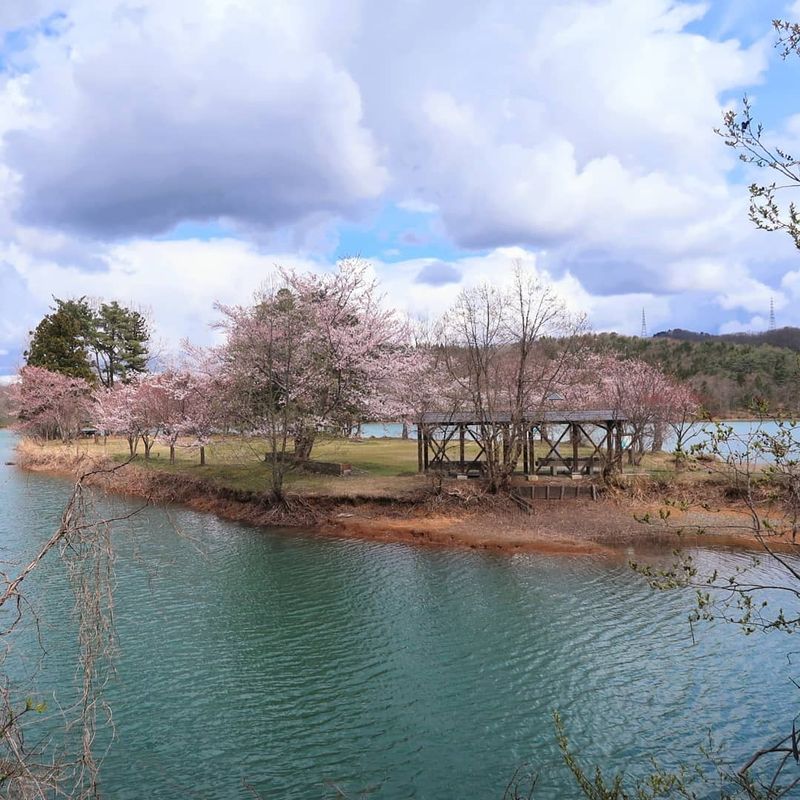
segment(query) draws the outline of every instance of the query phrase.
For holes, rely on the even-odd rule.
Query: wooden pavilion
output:
[[[523,420],[525,434],[522,441],[521,464],[522,472],[528,476],[546,474],[555,475],[563,470],[574,476],[582,474],[589,475],[608,466],[621,470],[626,420],[609,410],[592,410],[574,411],[552,410],[540,412]],[[509,414],[496,414],[489,420],[481,419],[474,413],[424,413],[417,423],[418,471],[441,470],[470,476],[482,474],[486,456],[483,441],[491,435],[502,443],[504,454],[510,440],[511,418]]]

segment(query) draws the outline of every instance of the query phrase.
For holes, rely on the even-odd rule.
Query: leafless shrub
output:
[[[82,473],[75,483],[56,530],[33,557],[14,576],[0,570],[0,610],[12,610],[12,617],[0,633],[0,790],[8,798],[66,798],[81,800],[99,797],[99,772],[105,752],[98,753],[98,735],[101,730],[111,730],[113,740],[113,716],[103,693],[113,674],[117,643],[114,627],[114,552],[111,539],[111,519],[102,519],[94,508],[85,484],[105,469]],[[36,739],[35,717],[53,720],[56,715],[46,715],[46,705],[29,698],[20,701],[21,688],[14,686],[7,670],[15,654],[12,634],[23,622],[27,611],[32,611],[23,592],[24,583],[52,551],[56,551],[65,567],[74,602],[73,611],[78,637],[78,697],[71,705],[57,712],[63,722],[64,742],[75,742],[77,746],[58,745],[47,734]]]

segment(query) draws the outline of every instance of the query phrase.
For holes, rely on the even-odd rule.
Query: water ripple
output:
[[[245,798],[244,779],[266,797],[315,798],[334,796],[331,781],[354,796],[369,788],[377,798],[499,797],[515,766],[527,759],[541,768],[539,798],[561,798],[575,795],[555,748],[551,713],[559,708],[583,757],[633,771],[652,754],[671,765],[696,758],[710,728],[739,759],[786,721],[791,699],[782,637],[745,638],[726,625],[704,626],[694,646],[685,618],[693,600],[687,593],[654,593],[628,568],[599,559],[449,552],[254,530],[183,510],[150,509],[117,527],[118,571],[117,620],[122,648],[118,679],[110,691],[119,737],[103,770],[104,789],[111,798]],[[6,517],[0,545],[8,558],[27,553],[51,531],[68,487],[63,482],[6,469],[0,476],[0,499]],[[55,564],[32,583],[36,601],[46,621],[44,633],[49,652],[39,682],[66,702],[74,688],[74,640],[63,577]],[[745,562],[735,554],[699,554],[729,570]],[[104,499],[100,504],[117,511],[131,507],[124,500]],[[36,663],[38,651],[32,646],[26,660]]]

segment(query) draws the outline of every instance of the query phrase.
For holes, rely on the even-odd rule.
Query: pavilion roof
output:
[[[558,410],[532,411],[525,414],[524,421],[533,424],[557,424],[580,423],[593,424],[610,422],[623,422],[627,419],[618,412],[610,410],[585,410]],[[454,412],[430,412],[422,414],[419,421],[424,425],[452,425],[456,424],[479,425],[484,423],[493,424],[511,423],[511,412],[498,412],[488,417],[483,417],[475,412],[452,411]]]

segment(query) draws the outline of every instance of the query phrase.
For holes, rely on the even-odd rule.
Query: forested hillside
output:
[[[800,329],[786,328],[778,331],[755,335],[737,334],[714,336],[683,331],[671,331],[649,338],[629,337],[611,333],[590,336],[590,345],[596,352],[617,354],[625,358],[638,358],[657,366],[673,376],[689,382],[701,396],[705,406],[712,414],[723,415],[746,412],[755,400],[764,399],[772,409],[782,408],[793,413],[800,410]],[[784,333],[783,341],[793,341],[794,347],[780,347],[765,342],[765,337],[772,337]]]
[[[686,330],[678,328],[656,333],[653,338],[666,338],[683,341],[719,341],[756,346],[766,344],[781,348],[786,348],[800,352],[800,328],[792,327],[784,327],[778,329],[754,333],[743,332],[724,334],[711,334]]]

